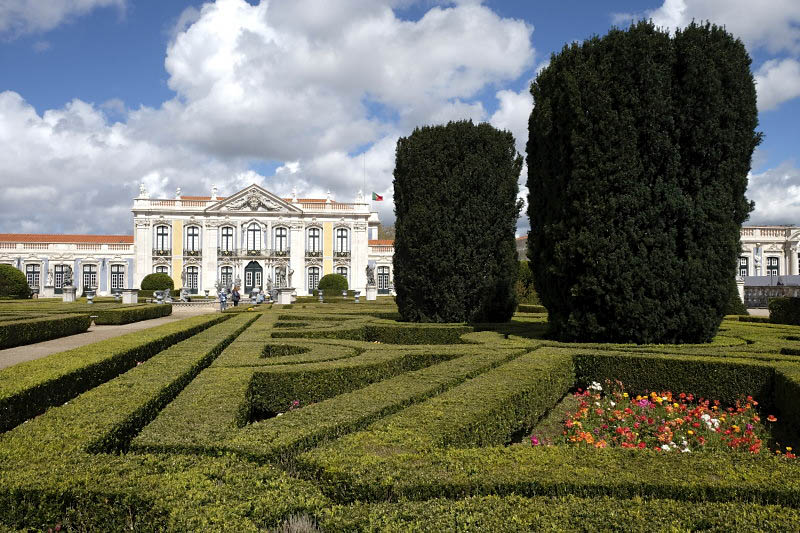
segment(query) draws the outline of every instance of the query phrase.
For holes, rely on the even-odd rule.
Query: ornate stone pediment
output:
[[[298,208],[286,202],[272,193],[256,185],[251,185],[245,189],[207,208],[206,211],[210,212],[255,213],[259,212],[284,213],[290,213],[301,212]]]

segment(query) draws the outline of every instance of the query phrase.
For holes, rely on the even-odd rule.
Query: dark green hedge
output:
[[[31,294],[31,290],[27,282],[26,275],[12,265],[0,264],[0,298],[5,299],[21,299],[30,298]]]
[[[79,314],[60,314],[53,316],[0,322],[0,349],[35,343],[85,332],[90,327],[90,320],[87,315]]]
[[[338,274],[326,274],[319,280],[318,289],[323,291],[324,297],[330,291],[332,294],[341,295],[341,292],[349,289],[347,280],[345,276]]]
[[[794,297],[773,298],[768,304],[769,312],[769,322],[779,324],[800,325],[800,298]]]
[[[168,274],[162,273],[153,273],[145,276],[142,281],[140,287],[141,289],[146,291],[165,290],[174,290],[174,280]]]
[[[412,326],[404,325],[366,325],[351,328],[345,323],[338,329],[316,329],[307,328],[299,330],[285,331],[276,331],[272,333],[272,338],[322,338],[362,340],[370,342],[379,342],[391,344],[459,344],[465,342],[459,337],[474,330],[469,326],[438,326],[416,325]]]
[[[135,366],[174,344],[188,338],[229,317],[219,315],[194,317],[147,330],[132,333],[56,354],[40,359],[18,364],[0,371],[0,432],[5,431],[43,412],[50,407],[61,404]],[[83,319],[88,321],[88,316],[82,315]]]
[[[102,325],[119,325],[168,316],[172,314],[172,306],[169,304],[150,304],[97,311],[97,319],[94,319],[95,324]]]
[[[542,305],[526,304],[519,304],[517,308],[517,312],[528,313],[546,313],[547,309]]]

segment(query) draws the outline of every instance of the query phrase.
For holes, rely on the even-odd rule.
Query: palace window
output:
[[[222,251],[233,251],[234,247],[234,228],[227,226],[222,228],[221,229],[221,241],[220,243]]]
[[[379,266],[377,269],[377,288],[380,290],[388,290],[390,282],[389,279],[389,266]]]
[[[748,258],[746,257],[740,257],[739,260],[739,275],[743,277],[744,277],[749,275],[748,262]]]
[[[160,225],[156,227],[156,238],[155,249],[159,251],[166,251],[170,249],[169,236],[169,230],[168,226],[164,225]]]
[[[317,289],[319,283],[320,275],[320,271],[319,267],[310,267],[308,270],[308,289],[309,291]]]
[[[336,268],[336,274],[342,275],[346,279],[348,279],[348,283],[349,285],[348,273],[348,269],[349,268],[340,266]]]
[[[198,289],[198,285],[199,271],[198,267],[190,266],[186,268],[186,287],[192,294],[196,294]]]
[[[59,264],[54,266],[54,288],[59,289],[63,288],[64,284],[64,278],[67,273],[67,265]]]
[[[247,231],[247,250],[261,250],[261,228],[259,224],[253,222],[248,226]]]
[[[220,280],[222,285],[226,287],[232,284],[233,278],[233,268],[229,266],[223,266],[221,269]]]
[[[308,228],[307,252],[322,252],[321,245],[320,228]]]
[[[288,251],[288,231],[286,227],[277,227],[274,232],[275,234],[274,238],[274,242],[275,250],[281,252]]]
[[[124,266],[119,264],[115,264],[111,266],[111,290],[120,290],[124,288]]]
[[[83,266],[83,287],[86,289],[95,289],[97,286],[97,266],[93,264],[87,264]]]
[[[345,228],[338,228],[336,231],[336,251],[341,253],[344,252],[349,252],[349,231]]]
[[[39,287],[40,283],[40,264],[27,264],[26,267],[26,276],[29,287]]]
[[[779,276],[779,257],[767,257],[767,276]]]
[[[196,226],[189,226],[186,230],[186,250],[193,252],[200,250],[200,228]]]
[[[156,266],[155,271],[155,273],[159,273],[168,274],[168,267],[163,265],[159,265],[161,266]]]

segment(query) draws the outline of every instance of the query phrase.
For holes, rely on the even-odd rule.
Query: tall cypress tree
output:
[[[459,121],[442,126],[418,127],[411,135],[398,141],[394,174],[395,228],[394,279],[399,311],[404,320],[426,322],[507,321],[516,308],[515,287],[518,265],[515,243],[515,228],[520,208],[517,204],[518,181],[523,159],[516,151],[512,133],[498,130],[486,123],[475,125],[470,121]]]
[[[693,24],[673,37],[643,21],[624,31],[615,29],[605,36],[565,47],[538,76],[531,89],[536,104],[529,119],[528,170],[530,232],[529,253],[540,298],[548,310],[552,333],[560,339],[635,342],[707,342],[716,334],[726,306],[740,248],[739,230],[753,206],[744,198],[752,154],[758,143],[756,97],[749,57],[742,43],[717,26]]]

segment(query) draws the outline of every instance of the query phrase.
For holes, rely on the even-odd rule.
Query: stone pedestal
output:
[[[293,303],[293,294],[295,290],[294,288],[280,288],[276,291],[278,292],[277,299],[277,303],[283,305],[287,305]]]
[[[77,289],[74,287],[63,287],[62,291],[62,301],[68,303],[76,301],[76,295]]]
[[[373,286],[367,286],[366,289],[366,301],[375,301],[377,297],[377,287]]]
[[[134,304],[138,303],[138,289],[122,289],[122,304]]]
[[[744,278],[740,276],[736,276],[736,282],[739,295],[740,298],[743,303],[745,300],[744,282]]]
[[[50,285],[49,286],[45,286],[41,288],[39,295],[40,298],[51,298],[55,297],[55,291],[54,286]]]

